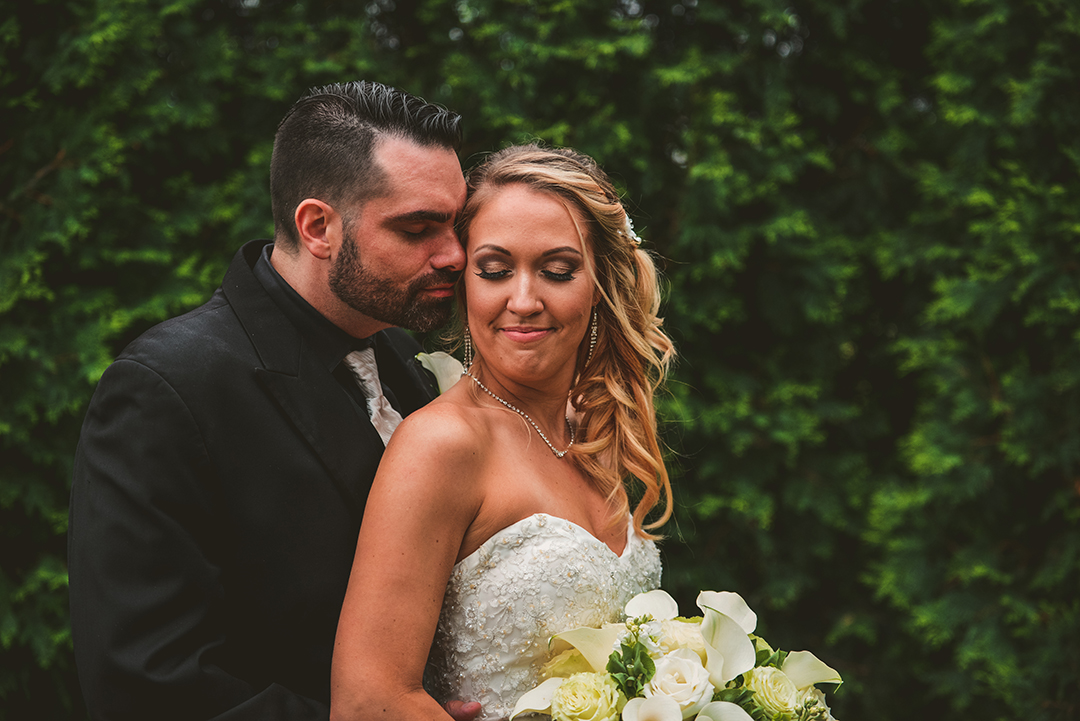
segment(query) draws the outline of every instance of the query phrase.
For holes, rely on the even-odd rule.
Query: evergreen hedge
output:
[[[574,146],[595,156],[624,188],[639,231],[664,260],[671,291],[665,315],[682,357],[662,404],[679,505],[665,547],[665,585],[689,612],[699,588],[738,590],[759,613],[763,635],[785,648],[809,648],[844,673],[846,684],[832,697],[837,718],[1076,719],[1080,714],[1080,93],[1080,9],[1070,0],[667,0],[454,0],[372,0],[366,4],[275,0],[43,0],[7,6],[0,20],[0,547],[0,718],[82,718],[66,612],[65,529],[71,460],[85,406],[103,369],[127,342],[151,325],[203,302],[242,241],[271,234],[267,174],[273,129],[291,102],[310,86],[354,78],[380,79],[454,108],[466,117],[465,165],[504,143],[535,139]]]

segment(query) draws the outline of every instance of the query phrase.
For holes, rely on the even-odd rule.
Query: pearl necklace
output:
[[[517,413],[529,422],[557,458],[563,458],[574,444],[575,440],[574,428],[570,421],[568,416],[565,417],[567,427],[570,433],[570,442],[566,449],[561,451],[557,450],[537,424],[533,419],[523,411],[508,402],[494,393],[489,389],[477,378],[466,370],[463,375],[470,377],[482,390],[509,409]]]

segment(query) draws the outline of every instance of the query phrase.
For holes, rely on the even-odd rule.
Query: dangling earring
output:
[[[597,326],[598,322],[597,317],[598,316],[596,308],[594,307],[591,320],[590,341],[589,349],[586,360],[585,367],[589,364],[595,348],[597,337]]]
[[[473,361],[473,351],[470,331],[468,326],[466,325],[464,329],[464,365],[466,372],[471,368]]]

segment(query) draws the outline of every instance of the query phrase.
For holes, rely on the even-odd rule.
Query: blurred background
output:
[[[464,166],[507,143],[538,139],[593,154],[618,183],[645,244],[659,255],[670,290],[664,314],[682,355],[661,405],[677,496],[675,520],[666,527],[664,584],[690,615],[698,589],[737,590],[759,614],[759,631],[778,648],[811,650],[843,673],[845,684],[830,697],[839,719],[1078,719],[1080,712],[1080,8],[1074,0],[362,0],[5,0],[0,18],[0,719],[83,719],[67,623],[65,531],[72,458],[86,405],[105,366],[139,332],[205,301],[243,241],[272,235],[267,172],[276,123],[310,86],[361,78],[392,83],[465,116]]]

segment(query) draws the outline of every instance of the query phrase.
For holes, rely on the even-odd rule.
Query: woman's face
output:
[[[465,282],[469,326],[476,349],[488,370],[520,383],[532,386],[541,381],[571,383],[580,345],[587,331],[596,292],[585,266],[584,249],[569,210],[556,196],[518,184],[496,189],[473,218],[469,228]]]

